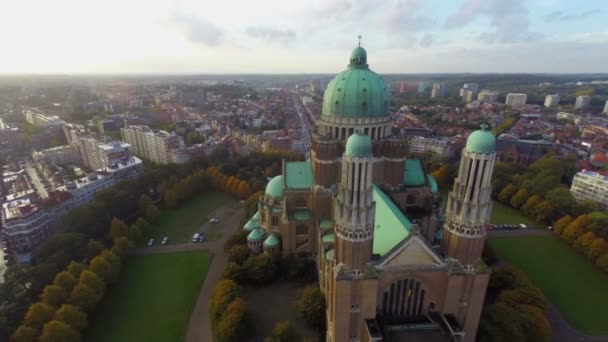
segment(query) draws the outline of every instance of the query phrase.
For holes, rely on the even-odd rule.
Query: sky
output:
[[[384,73],[505,72],[606,73],[608,67],[608,0],[297,0],[257,0],[253,1],[211,0],[0,0],[0,74],[44,74],[48,73],[83,74],[144,73],[167,74],[219,73],[337,73],[346,67],[351,49],[357,45],[357,36],[362,35],[362,45],[368,52],[368,62],[373,70]]]

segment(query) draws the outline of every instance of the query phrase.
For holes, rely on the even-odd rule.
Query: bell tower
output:
[[[446,211],[446,217],[442,242],[442,250],[445,255],[459,260],[463,265],[471,265],[480,259],[487,234],[486,227],[492,212],[491,187],[492,172],[496,162],[495,145],[495,136],[488,129],[488,125],[482,124],[481,129],[472,133],[467,140],[466,146],[462,153],[458,175],[448,196]]]

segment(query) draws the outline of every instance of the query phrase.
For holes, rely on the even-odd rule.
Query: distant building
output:
[[[570,190],[572,194],[576,199],[581,200],[590,199],[608,206],[608,177],[592,171],[582,170],[584,171],[579,172],[574,176]]]
[[[607,99],[603,110],[604,115],[605,114],[608,114],[608,101]]]
[[[575,115],[571,113],[563,112],[560,112],[556,113],[556,119],[559,120],[563,120],[574,121],[575,119]]]
[[[64,145],[33,152],[32,157],[37,161],[43,160],[50,164],[57,165],[78,164],[80,160],[80,157],[77,151],[72,146],[68,145]]]
[[[465,90],[463,93],[463,98],[464,102],[469,103],[473,102],[475,99],[475,97],[476,93],[472,90]]]
[[[507,93],[505,104],[508,105],[512,107],[518,107],[526,104],[527,96],[526,94],[518,93],[509,93],[508,95]]]
[[[492,103],[497,102],[499,93],[495,91],[483,90],[477,95],[477,100],[484,103]]]
[[[459,96],[464,97],[467,91],[470,91],[474,94],[471,96],[476,96],[478,92],[479,88],[479,85],[476,83],[465,83],[459,92]]]
[[[591,96],[587,95],[583,95],[585,96],[578,96],[576,99],[576,100],[574,108],[577,109],[584,109],[588,108],[591,102]]]
[[[448,138],[431,138],[425,137],[417,136],[412,138],[409,142],[408,146],[410,154],[422,155],[428,152],[432,153],[442,158],[446,159],[452,156],[453,151]]]
[[[544,106],[548,108],[555,107],[555,106],[559,105],[560,100],[560,96],[558,95],[547,95],[544,102]]]
[[[57,116],[48,116],[36,108],[28,109],[25,113],[26,121],[34,126],[43,128],[50,127],[60,127],[65,125],[65,122]]]
[[[553,144],[540,143],[532,141],[505,139],[500,138],[496,140],[496,153],[500,161],[519,164],[523,166],[528,166],[546,154],[551,149],[553,149]]]
[[[443,83],[435,83],[432,88],[431,95],[432,98],[440,97],[444,97],[445,95],[446,89],[446,85]]]
[[[130,126],[121,129],[121,133],[123,140],[132,146],[134,154],[142,158],[150,160],[159,164],[180,163],[186,162],[188,158],[181,150],[183,144],[179,136],[174,133],[169,133],[165,131],[155,131],[146,126]]]
[[[23,198],[5,202],[2,206],[2,238],[8,240],[10,245],[11,251],[18,253],[27,253],[40,243],[46,240],[50,232],[49,218],[48,211],[41,209],[28,198]]]
[[[425,93],[427,90],[428,86],[425,82],[421,82],[418,84],[417,91],[419,93]]]

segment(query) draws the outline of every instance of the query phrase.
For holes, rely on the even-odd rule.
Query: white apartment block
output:
[[[446,86],[444,83],[435,83],[432,88],[431,95],[432,98],[441,97],[445,96]]]
[[[520,93],[509,93],[508,95],[507,93],[505,104],[510,106],[513,107],[518,107],[526,104],[527,96],[526,94]]]
[[[499,93],[495,91],[483,90],[477,95],[477,100],[484,103],[492,103],[497,102],[499,94]]]
[[[413,154],[421,155],[425,153],[430,152],[442,158],[449,158],[452,153],[452,148],[449,143],[449,139],[445,138],[428,138],[417,136],[412,138],[409,142],[408,148],[410,153]]]
[[[574,176],[570,191],[576,199],[581,200],[590,199],[603,204],[603,205],[608,206],[608,177],[592,171],[582,170],[584,171],[579,172]]]
[[[476,93],[472,90],[465,90],[463,93],[463,98],[464,102],[469,103],[473,102],[475,99],[475,95]]]
[[[604,115],[605,114],[608,114],[608,101],[607,99],[603,110]]]
[[[560,100],[560,96],[555,94],[556,95],[547,95],[544,102],[544,107],[550,108],[559,105]]]
[[[464,97],[467,90],[468,91],[472,91],[474,97],[476,95],[479,89],[479,85],[476,83],[465,83],[459,92],[459,96]]]
[[[587,95],[583,95],[585,96],[579,96],[576,98],[575,107],[573,108],[578,109],[583,109],[588,108],[591,102],[591,96]]]
[[[36,108],[33,108],[26,110],[25,115],[26,121],[34,126],[39,127],[57,127],[65,125],[65,122],[57,116],[46,116],[43,112]]]
[[[34,152],[32,155],[33,159],[37,161],[45,161],[50,164],[57,165],[78,164],[80,161],[80,157],[76,149],[68,144],[60,146],[49,148]]]
[[[183,144],[179,136],[174,133],[169,133],[165,131],[154,131],[146,126],[130,126],[125,128],[121,128],[121,134],[124,141],[132,146],[134,154],[142,158],[150,160],[159,164],[180,163],[188,161],[183,152],[179,151]]]
[[[48,237],[49,233],[49,218],[48,211],[40,208],[31,202],[29,198],[15,199],[17,200],[8,201],[2,204],[2,238],[8,240],[12,250],[18,253],[27,253],[37,245]]]

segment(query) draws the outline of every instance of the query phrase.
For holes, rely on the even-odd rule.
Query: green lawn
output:
[[[563,316],[580,332],[591,335],[608,335],[608,296],[606,292],[608,288],[608,275],[602,272],[564,243],[553,236],[527,236],[525,237],[510,237],[490,238],[490,243],[499,257],[525,272],[534,284],[541,288],[547,298],[558,307]]]
[[[91,325],[85,334],[87,342],[148,342],[183,341],[187,323],[201,286],[206,276],[212,257],[208,251],[196,251],[138,256],[134,256],[127,262],[119,280],[108,293],[91,321]]]
[[[490,223],[497,224],[517,224],[522,223],[528,225],[539,225],[534,220],[525,216],[519,211],[494,200],[492,213]]]
[[[170,210],[163,210],[160,221],[152,226],[147,238],[155,238],[157,243],[165,236],[168,236],[171,242],[188,242],[194,233],[201,230],[201,226],[211,218],[211,213],[216,209],[232,202],[236,201],[233,197],[221,192],[206,192],[176,209]]]

